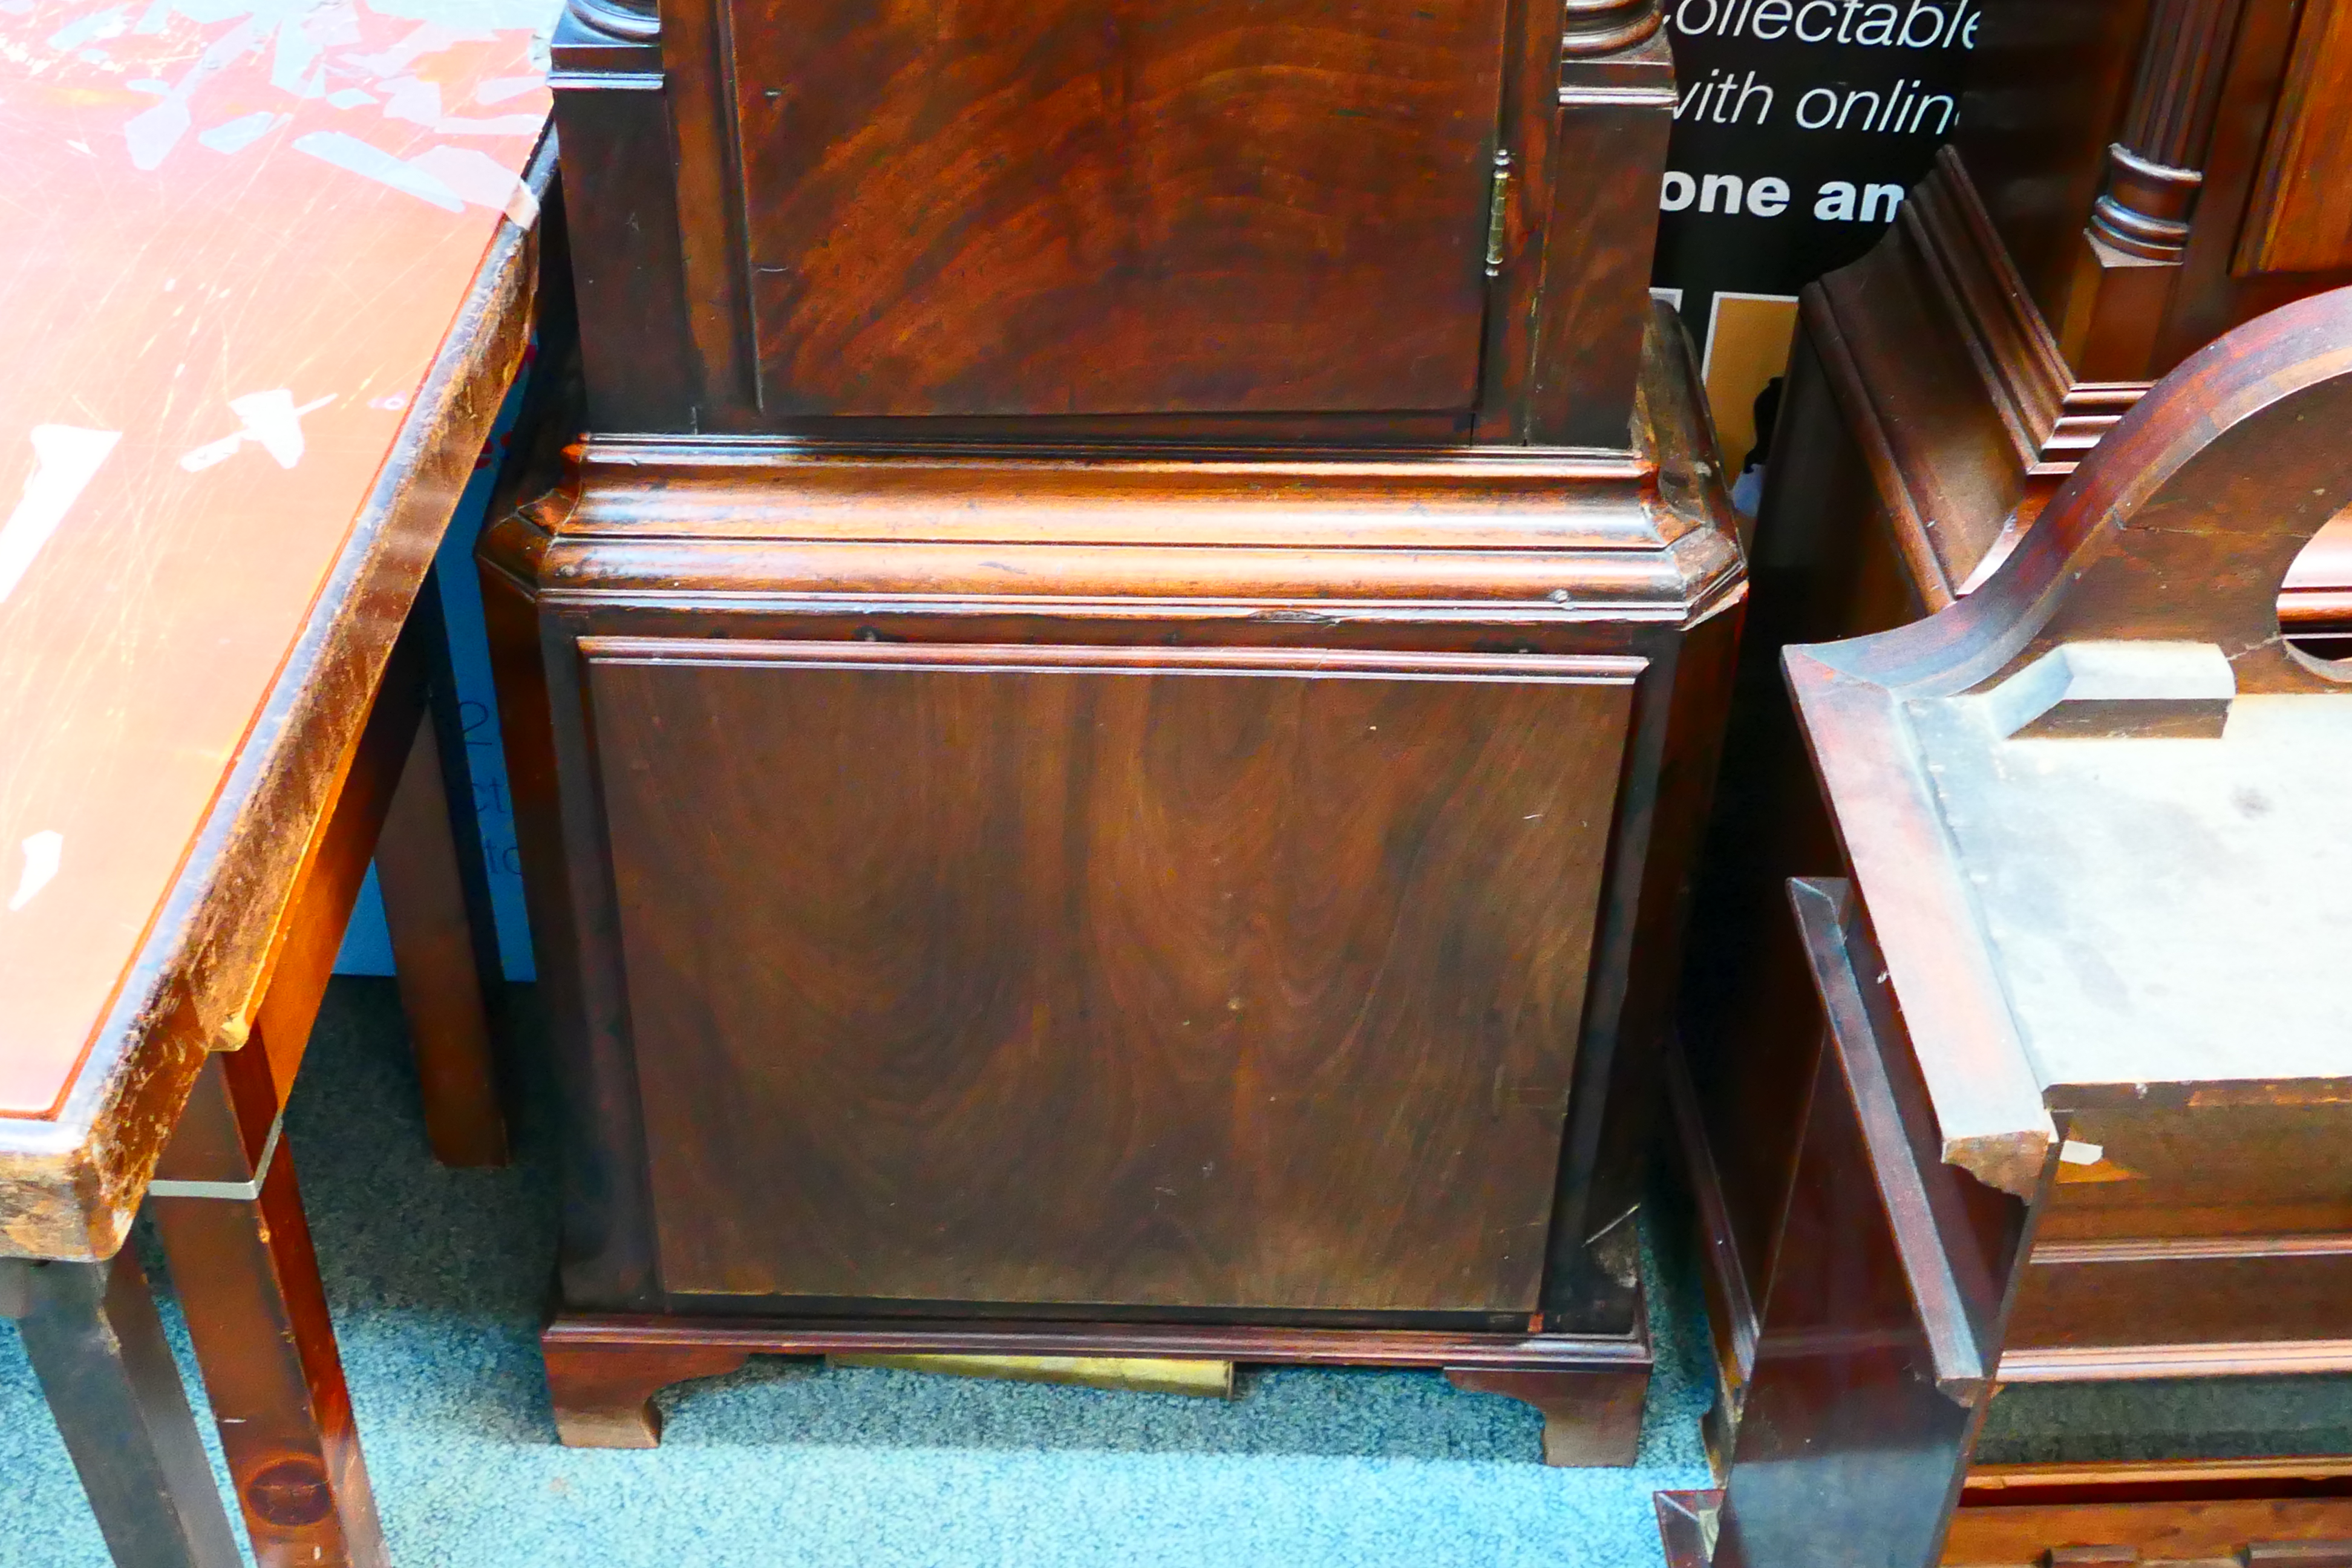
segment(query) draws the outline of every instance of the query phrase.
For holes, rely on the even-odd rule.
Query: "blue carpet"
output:
[[[570,1450],[555,1446],[536,1344],[554,1246],[547,1127],[525,1126],[521,1163],[503,1172],[445,1172],[427,1157],[390,982],[341,978],[332,987],[289,1120],[377,1497],[400,1568],[532,1568],[543,1564],[856,1568],[1110,1565],[1297,1568],[1654,1565],[1661,1562],[1651,1503],[1654,1490],[1708,1484],[1696,1423],[1708,1400],[1705,1331],[1686,1278],[1650,1264],[1659,1360],[1637,1467],[1561,1471],[1539,1464],[1539,1420],[1516,1401],[1454,1391],[1435,1373],[1289,1370],[1249,1372],[1234,1403],[974,1381],[761,1359],[740,1373],[670,1391],[664,1446],[651,1453]],[[100,1568],[107,1558],[12,1327],[0,1326],[0,1563]],[[165,1312],[194,1387],[179,1320],[167,1300]]]

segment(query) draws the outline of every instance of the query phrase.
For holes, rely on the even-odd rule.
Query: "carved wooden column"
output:
[[[2243,0],[2158,0],[2152,8],[2121,137],[2109,146],[2103,186],[2085,228],[2060,330],[2061,347],[2078,382],[2142,381],[2153,375],[2156,343],[2186,249],[2221,83]]]

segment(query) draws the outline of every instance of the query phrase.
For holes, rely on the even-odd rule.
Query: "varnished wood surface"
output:
[[[373,853],[415,877],[455,857],[443,780],[432,769],[429,683],[444,634],[431,601],[395,644],[331,813],[314,826],[296,891],[274,940],[276,958],[246,1047],[210,1055],[166,1144],[144,1206],[170,1259],[248,1537],[261,1568],[380,1568],[387,1554],[283,1128],[284,1106],[299,1072],[331,966]],[[415,901],[387,891],[386,910],[404,994],[428,993],[435,1006],[410,1018],[423,1080],[426,1129],[436,1149],[475,1154],[504,1148],[498,1105],[488,1089],[487,1027],[461,900],[454,942],[418,941]],[[471,1071],[435,1072],[455,1059]]]
[[[2343,1106],[2248,1104],[2205,1108],[2196,1117],[2184,1117],[2178,1107],[2082,1109],[2069,1115],[2068,1137],[2100,1151],[2099,1161],[2062,1169],[2041,1234],[2044,1247],[2071,1241],[2126,1243],[2135,1237],[2258,1247],[2263,1237],[2352,1235],[2352,1148],[2346,1143]]]
[[[27,563],[0,605],[0,987],[11,999],[0,1033],[0,1251],[99,1257],[110,1250],[204,1052],[249,1035],[286,898],[365,715],[366,700],[520,349],[528,258],[504,204],[438,205],[293,146],[336,114],[320,100],[288,100],[307,119],[229,156],[195,141],[241,90],[272,100],[267,52],[238,54],[194,96],[194,124],[146,171],[132,165],[124,125],[152,100],[121,92],[119,71],[134,51],[194,52],[232,26],[173,18],[163,33],[117,41],[111,76],[73,56],[11,85],[11,162],[41,195],[14,233],[8,416],[16,492],[47,462],[33,497],[56,496],[55,528],[37,500],[10,513]],[[455,44],[438,66],[450,115],[464,117],[476,84],[527,71],[525,35],[515,31]],[[543,101],[532,89],[508,101],[509,120],[466,143],[509,187],[532,145]],[[87,484],[58,468],[58,425],[86,430]],[[361,45],[398,43],[414,24],[361,11]],[[45,40],[79,7],[46,6],[9,24]],[[388,121],[393,145],[420,156],[440,132]],[[248,415],[277,443],[274,456],[227,400],[283,390]],[[488,285],[477,289],[484,252],[502,228],[511,238]],[[28,875],[27,839],[58,850],[53,876]],[[427,378],[452,323],[463,350]]]
[[[457,835],[468,830],[468,818],[453,816],[444,785],[443,757],[434,725],[421,724],[390,803],[378,868],[388,936],[426,1110],[426,1129],[438,1162],[452,1166],[493,1166],[507,1163],[509,1143],[497,1086],[485,983],[480,950],[472,922],[487,911],[467,906]]]
[[[1993,0],[1977,31],[1955,140],[1976,178],[2033,305],[2050,321],[2063,319],[2064,292],[2099,184],[2106,148],[2119,131],[2135,82],[2139,47],[2152,6],[2151,0]]]
[[[216,1055],[207,1065],[183,1126],[211,1147],[199,1151],[175,1142],[172,1154],[198,1179],[262,1183],[258,1199],[155,1195],[145,1205],[169,1262],[255,1558],[265,1568],[386,1568],[390,1562],[299,1192],[293,1151],[265,1132],[257,1149],[246,1139],[205,1138],[211,1125],[239,1120],[275,1128],[283,1108],[257,1051]]]
[[[2025,300],[2070,347],[2070,369],[2078,383],[2145,382],[2164,374],[2223,331],[2303,295],[2345,282],[2352,257],[2340,252],[2346,147],[2332,129],[2343,116],[2336,85],[2341,6],[2285,0],[1994,0],[1984,11],[1955,142],[2021,276]],[[2139,216],[2126,228],[2147,217],[2186,226],[2132,253],[2099,237],[2097,203],[2114,198]],[[2139,158],[2191,177],[2117,182],[2109,146],[2137,142]],[[2273,232],[2281,249],[2265,258]]]
[[[2305,1459],[2245,1465],[2228,1463],[1992,1467],[1971,1470],[1939,1559],[1944,1568],[2055,1568],[2061,1563],[2334,1564],[2352,1555],[2352,1487],[2347,1487],[2341,1460]],[[1711,1531],[1721,1508],[1721,1490],[1662,1491],[1654,1500],[1668,1568],[1706,1568]]]
[[[1438,442],[1625,447],[1648,300],[1655,193],[1676,96],[1654,0],[1563,16],[1497,0],[1437,8],[1379,0],[1337,10],[1298,3],[953,5],[933,0],[877,13],[824,0],[677,0],[627,39],[568,16],[551,44],[581,265],[590,421],[600,433],[753,433],[938,440],[1098,438],[1358,446]],[[1510,158],[1499,211],[1493,203],[1498,153]]]
[[[1985,586],[1927,622],[1826,649],[1790,649],[1784,657],[1827,794],[1906,1000],[1951,1157],[2015,1192],[2054,1137],[1989,948],[1929,934],[1977,927],[1973,900],[1913,762],[1891,689],[1948,694],[2019,669],[2067,640],[2175,638],[2216,644],[2229,660],[2240,694],[2343,694],[2343,685],[2300,663],[2277,639],[2276,585],[2299,550],[2341,503],[2329,498],[2351,479],[2339,446],[2297,439],[2303,421],[2337,420],[2352,390],[2352,293],[2340,291],[2292,304],[2210,346],[2129,413]],[[2263,1039],[2241,1038],[2196,1073],[2176,1064],[2163,1077],[2262,1080]],[[2111,1076],[2077,1059],[2052,1061],[2051,1082]],[[2320,1038],[2303,1060],[2335,1059]],[[2207,863],[2199,875],[2221,879],[2227,868]],[[2305,1075],[2283,1064],[2268,1076]]]
[[[115,1563],[152,1568],[236,1568],[244,1560],[232,1536],[178,1371],[136,1251],[123,1251],[107,1263],[47,1263],[0,1258],[0,1314],[16,1319],[28,1361],[36,1371]]]
[[[2352,8],[2338,0],[2312,0],[2303,7],[2278,116],[2270,128],[2237,263],[2246,272],[2323,272],[2352,266],[2352,185],[2345,176],[2352,165]]]
[[[2101,161],[2131,107],[2138,59],[2155,10],[2172,26],[2211,7],[2062,3],[1996,5],[1986,15],[1963,129],[1874,255],[1809,290],[1756,544],[1757,595],[1743,678],[1760,690],[1736,702],[1720,807],[1711,832],[1685,1035],[1702,1123],[1730,1227],[1710,1239],[1711,1254],[1738,1258],[1742,1295],[1760,1300],[1769,1270],[1769,1230],[1793,1158],[1790,1118],[1772,1113],[1770,1093],[1809,1080],[1811,1043],[1779,1027],[1787,964],[1768,960],[1769,942],[1736,946],[1722,936],[1763,925],[1783,877],[1835,865],[1836,852],[1789,712],[1774,689],[1780,645],[1888,629],[1979,589],[2065,480],[2146,390],[2146,381],[2086,385],[2058,343],[2074,247],[2099,187]],[[2284,72],[2297,7],[2252,0],[2238,10],[2189,247],[2171,298],[2189,308],[2171,328],[2178,353],[2266,302],[2327,286],[2325,273],[2231,282],[2225,255]],[[2339,584],[2352,579],[2341,521],[2326,525],[2279,584],[2276,616],[2293,631],[2323,631],[2348,624]],[[2182,1223],[2257,1230],[2336,1224],[2323,1213],[2220,1217],[2210,1205]],[[2051,1219],[2058,1235],[2083,1218],[2069,1184]]]
[[[2038,1257],[2021,1281],[2010,1342],[2021,1365],[2043,1350],[2089,1351],[2097,1346],[2231,1346],[2231,1358],[2246,1360],[2249,1347],[2276,1343],[2282,1362],[2292,1363],[2309,1345],[2345,1338],[2344,1300],[2352,1287],[2352,1244],[2341,1237],[2307,1238],[2328,1245],[2297,1248],[2287,1237],[2268,1248],[2253,1238],[2239,1241],[2239,1250],[2215,1255]]]
[[[1491,160],[1497,132],[1505,5],[1498,0],[1436,7],[1379,0],[1339,13],[1309,4],[925,3],[878,9],[844,0],[738,0],[728,7],[741,176],[754,197],[745,225],[762,408],[774,414],[998,415],[1466,408],[1475,402]]]
[[[1887,988],[1886,972],[1846,883],[1791,883],[1791,896],[1825,1027],[1753,1372],[1732,1448],[1713,1561],[1726,1568],[1767,1568],[1822,1562],[1920,1568],[1933,1563],[1991,1373],[1987,1349],[1999,1343],[2006,1275],[2027,1232],[2025,1207],[1937,1160],[1935,1115],[1923,1094],[1906,1091],[1917,1071]]]
[[[731,1319],[745,1352],[873,1333],[898,1350],[956,1349],[959,1336],[1087,1332],[1140,1355],[1176,1334],[1220,1357],[1381,1363],[1410,1341],[1421,1364],[1577,1371],[1581,1345],[1630,1343],[1642,1310],[1630,1265],[1660,988],[1682,911],[1681,840],[1703,807],[1742,589],[1738,554],[1685,352],[1653,336],[1629,454],[1062,439],[591,439],[555,489],[493,526],[479,549],[537,935],[569,1092],[566,1247],[549,1359],[561,1419],[645,1442],[644,1396],[669,1378],[660,1347]],[[1632,678],[1621,689],[1544,682],[1576,673]],[[1473,807],[1472,777],[1514,812]],[[572,1330],[632,1313],[626,1335]]]
[[[2210,1207],[2292,1213],[2332,1184],[2298,1165],[2294,1131],[2343,1113],[2352,1051],[2334,1025],[2282,1025],[2266,1010],[2326,994],[2308,969],[2265,986],[2231,981],[2232,955],[2292,940],[2339,944],[2346,917],[2330,910],[2278,932],[2230,908],[2294,895],[2294,866],[2212,847],[2215,801],[2192,801],[2143,816],[2134,772],[2168,757],[2188,773],[2281,719],[2304,726],[2313,753],[2335,732],[2352,685],[2281,644],[2274,597],[2294,553],[2340,509],[2352,462],[2333,435],[2352,410],[2352,289],[2303,300],[2219,339],[2137,402],[1982,587],[1927,620],[1868,637],[1785,651],[1790,684],[1854,882],[1852,911],[1813,916],[1812,968],[1831,1025],[1765,1286],[1753,1372],[1733,1439],[1717,1563],[1816,1562],[1826,1530],[1844,1560],[1922,1567],[1935,1560],[1991,1384],[2340,1371],[2347,1237],[2225,1226],[2207,1236],[2100,1234],[2039,1244],[2033,1231],[2070,1164],[2069,1186],[2150,1184],[2142,1216],[2175,1231],[2192,1149],[2231,1172],[2212,1185]],[[2060,893],[2129,884],[2111,867],[2068,865],[2069,847],[2106,833],[2179,871],[2163,908],[2203,943],[2203,960],[2134,969],[2148,950],[2086,937],[2070,950],[2077,983],[2103,989],[2073,1033],[2042,1029],[2023,977],[2039,958],[1987,880],[2042,867]],[[1947,721],[2020,696],[2019,673],[2092,649],[2158,660],[2168,646],[2224,672],[2229,722],[2189,740],[2167,717],[2187,690],[2174,675],[2034,740],[2029,707],[1966,731]],[[2297,783],[2278,761],[2218,809],[2265,813],[2317,853],[2338,814],[2333,781]],[[2139,998],[2211,1018],[2200,1050],[2130,1057],[2149,1037],[2109,1034]],[[2110,762],[2105,791],[2050,809],[2028,774]],[[1893,1135],[1871,1111],[1856,1046],[1884,1062],[1899,1107]],[[2052,837],[1969,859],[1978,826],[2031,822]],[[2115,1138],[2116,1154],[2075,1135],[2075,1115]],[[1982,753],[2008,764],[1988,776],[1963,759]]]
[[[1648,1371],[1560,1373],[1448,1367],[1448,1383],[1466,1392],[1499,1394],[1533,1405],[1544,1415],[1543,1455],[1546,1464],[1565,1467],[1624,1467],[1635,1463],[1648,1383]]]
[[[2294,1552],[2334,1541],[2352,1550],[2352,1461],[2341,1456],[2304,1456],[2275,1458],[1979,1466],[1970,1469],[1943,1554],[1948,1568],[2042,1563],[2051,1547],[2099,1546],[2131,1549],[2147,1562],[2310,1562]]]
[[[1437,1311],[1534,1310],[1602,865],[1639,661],[1183,650],[955,648],[593,639],[583,647],[614,867],[667,1289],[677,1293]]]

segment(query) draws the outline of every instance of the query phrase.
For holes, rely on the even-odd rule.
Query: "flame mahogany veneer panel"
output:
[[[614,872],[664,1288],[674,1294],[1372,1310],[1535,1310],[1599,898],[1640,659],[1442,655],[1402,658],[1297,651],[928,648],[827,666],[823,645],[589,639],[587,675]]]
[[[1342,17],[1308,0],[1200,0],[1180,6],[1079,0],[925,0],[881,7],[854,0],[739,0],[730,11],[736,132],[747,198],[742,219],[761,407],[771,416],[1070,415],[1469,409],[1477,401],[1490,184],[1502,100],[1504,0],[1358,0]]]

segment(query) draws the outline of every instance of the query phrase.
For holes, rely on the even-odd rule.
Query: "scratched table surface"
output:
[[[53,1118],[301,631],[501,221],[528,221],[530,199],[519,179],[544,124],[546,0],[0,0],[0,1118]]]

